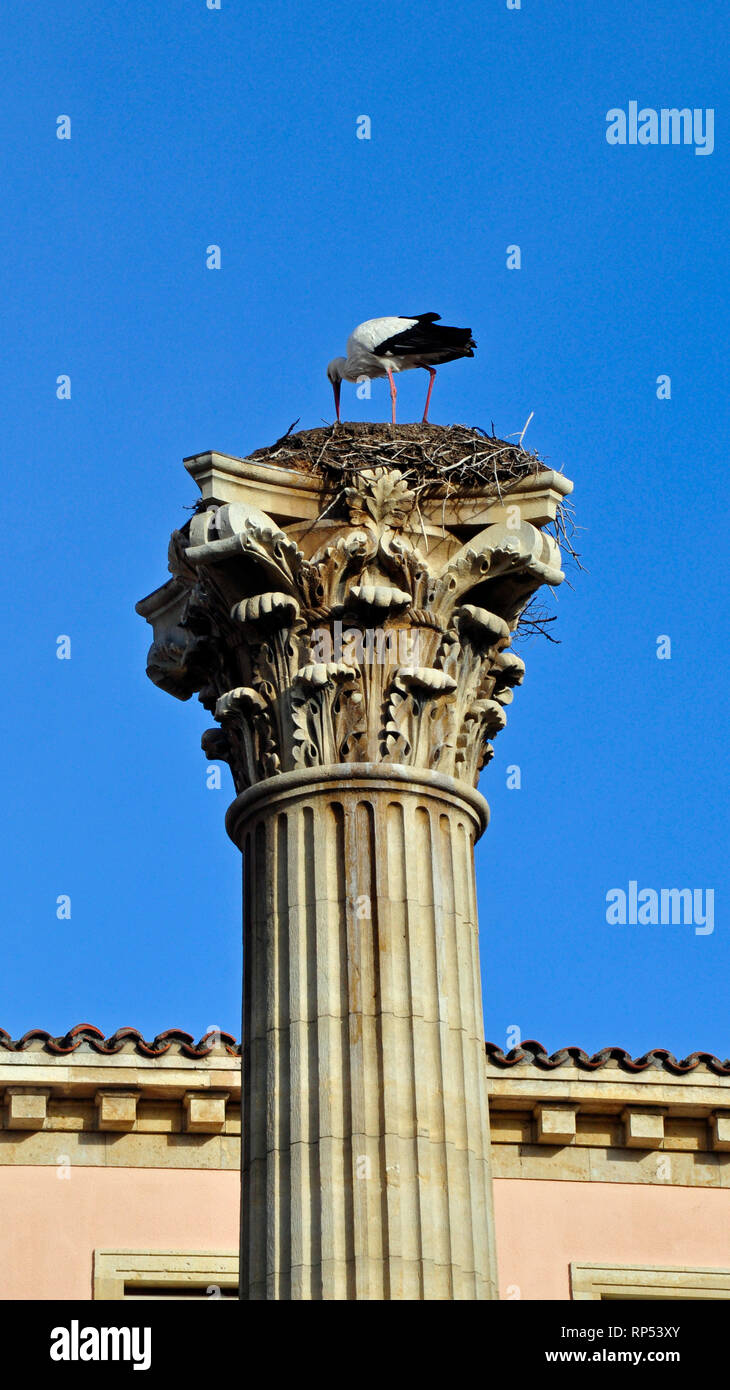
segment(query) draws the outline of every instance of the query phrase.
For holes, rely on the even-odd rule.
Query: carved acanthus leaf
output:
[[[238,789],[296,767],[360,761],[394,763],[439,770],[474,784],[492,749],[489,740],[505,723],[504,709],[524,675],[524,664],[508,650],[517,615],[539,584],[560,582],[555,543],[531,525],[489,525],[461,546],[452,534],[428,549],[411,490],[399,471],[377,466],[360,471],[344,495],[349,520],[308,556],[266,512],[240,503],[212,504],[170,539],[171,580],[138,606],[156,630],[147,668],[156,684],[185,700],[195,689],[222,727],[205,735],[207,756],[228,760]]]
[[[401,529],[410,518],[414,505],[414,494],[398,470],[381,467],[359,471],[355,476],[354,485],[345,489],[344,496],[351,522],[358,524],[374,522],[378,528],[389,527],[395,529]]]

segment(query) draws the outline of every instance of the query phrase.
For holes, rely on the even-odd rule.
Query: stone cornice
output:
[[[280,525],[298,521],[314,521],[320,516],[322,486],[320,478],[297,469],[211,451],[207,451],[184,459],[185,467],[197,484],[205,501],[221,503],[239,501],[262,508]],[[505,520],[507,502],[519,502],[523,520],[539,528],[554,521],[560,500],[571,494],[574,485],[564,474],[548,469],[542,469],[502,488],[502,498],[485,498],[466,492],[459,493],[446,487],[433,489],[421,508],[424,522],[462,533],[471,532],[496,521]]]
[[[730,1168],[723,1157],[730,1148],[730,1079],[716,1075],[706,1064],[697,1065],[690,1075],[664,1070],[660,1064],[627,1073],[616,1059],[601,1062],[591,1074],[569,1059],[562,1060],[557,1069],[547,1071],[523,1060],[509,1070],[489,1059],[487,1065],[493,1153],[502,1153],[495,1166],[495,1176],[547,1177],[580,1180],[664,1181],[704,1185],[730,1185]],[[669,1169],[641,1166],[644,1156],[668,1155]],[[636,1168],[626,1168],[622,1178],[618,1172],[618,1152],[635,1155]],[[691,1169],[691,1156],[707,1155],[708,1170]]]
[[[670,1076],[626,1076],[614,1071],[592,1078],[581,1075],[549,1077],[534,1074],[527,1076],[497,1076],[488,1068],[490,1110],[514,1116],[518,1124],[520,1116],[532,1116],[540,1105],[574,1107],[579,1114],[621,1117],[629,1107],[660,1110],[671,1116],[709,1119],[716,1109],[730,1109],[730,1082],[707,1075],[690,1079]]]
[[[63,1057],[28,1051],[0,1053],[0,1164],[55,1164],[68,1161],[72,1166],[178,1167],[235,1170],[240,1162],[240,1060],[219,1050],[212,1056],[194,1058],[166,1055],[155,1058],[130,1053],[100,1056],[81,1050]],[[624,1073],[614,1061],[590,1076],[576,1066],[561,1066],[559,1074],[522,1064],[518,1074],[487,1064],[494,1176],[557,1180],[670,1183],[675,1185],[730,1186],[730,1080],[715,1076],[705,1066],[688,1077],[653,1069],[642,1073]]]
[[[223,1088],[235,1095],[240,1094],[240,1058],[219,1053],[214,1056],[187,1059],[179,1055],[145,1058],[131,1053],[103,1056],[80,1052],[62,1058],[40,1052],[16,1052],[0,1054],[0,1091],[9,1085],[52,1086],[55,1095],[91,1096],[98,1087],[119,1086],[134,1086],[148,1098],[180,1098],[191,1088],[206,1090]]]
[[[709,1119],[717,1111],[730,1110],[730,1079],[719,1078],[706,1069],[687,1077],[658,1071],[627,1075],[616,1066],[605,1066],[599,1073],[587,1076],[575,1067],[562,1067],[560,1074],[539,1072],[538,1068],[523,1066],[519,1073],[502,1071],[487,1062],[491,1112],[512,1116],[517,1125],[542,1105],[574,1109],[575,1113],[620,1118],[627,1108],[656,1109],[671,1117]],[[189,1093],[225,1093],[233,1106],[240,1100],[240,1059],[222,1053],[192,1060],[176,1055],[148,1058],[128,1054],[97,1056],[82,1051],[63,1057],[28,1051],[0,1054],[0,1100],[7,1100],[8,1091],[46,1091],[50,1100],[76,1099],[94,1102],[98,1092],[135,1092],[139,1102],[162,1101],[182,1104]]]
[[[215,1057],[185,1058],[181,1056],[146,1058],[131,1053],[103,1056],[89,1055],[88,1051],[61,1057],[35,1052],[0,1053],[0,1162],[49,1162],[47,1144],[33,1145],[30,1134],[56,1136],[56,1148],[74,1147],[74,1163],[100,1162],[100,1150],[92,1148],[87,1159],[73,1136],[126,1136],[129,1142],[124,1150],[131,1165],[200,1166],[220,1166],[196,1156],[202,1138],[229,1137],[237,1142],[240,1135],[240,1059],[220,1052]],[[236,1150],[215,1150],[222,1166],[235,1166],[239,1158]],[[152,1135],[176,1146],[171,1155],[152,1145]],[[22,1137],[24,1147],[7,1150],[7,1143],[15,1144]]]
[[[563,1064],[558,1071],[547,1072],[523,1063],[518,1069],[506,1071],[487,1060],[490,1093],[494,1104],[503,1104],[505,1108],[528,1109],[538,1100],[579,1101],[582,1106],[619,1110],[622,1105],[635,1103],[639,1096],[643,1104],[697,1106],[707,1114],[712,1106],[730,1103],[730,1076],[721,1076],[704,1066],[688,1074],[678,1074],[656,1066],[644,1071],[625,1072],[617,1063],[605,1064],[597,1071],[587,1073],[575,1065]]]

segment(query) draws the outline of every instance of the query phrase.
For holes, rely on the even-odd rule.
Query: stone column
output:
[[[484,800],[438,773],[370,764],[342,765],[284,774],[273,788],[263,783],[240,795],[229,813],[229,829],[244,853],[245,908],[243,1181],[244,1189],[242,1268],[248,1272],[249,1297],[356,1299],[484,1298],[491,1289],[489,1134],[472,848],[487,819]]]
[[[475,786],[524,665],[508,648],[521,611],[540,584],[561,582],[557,545],[540,530],[571,485],[551,472],[531,476],[510,491],[510,514],[489,489],[465,500],[433,492],[426,506],[394,468],[360,469],[334,497],[313,474],[205,454],[188,462],[208,505],[171,539],[169,582],[137,607],[156,629],[147,672],[158,685],[185,700],[195,691],[220,724],[202,737],[207,756],[229,762],[237,793],[226,824],[244,859],[244,934],[241,1297],[248,1299],[482,1299],[496,1297],[488,1118],[473,852],[489,813]]]

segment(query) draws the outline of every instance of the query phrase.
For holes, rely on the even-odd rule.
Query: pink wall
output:
[[[601,1264],[635,1264],[730,1268],[730,1190],[650,1185],[514,1179],[498,1179],[493,1183],[501,1298],[569,1299],[569,1266],[572,1261]]]
[[[60,1179],[58,1168],[41,1166],[0,1166],[0,1299],[90,1299],[92,1295],[92,1252],[95,1247],[151,1251],[173,1249],[236,1251],[238,1243],[239,1173],[234,1171],[170,1169],[73,1167],[69,1180]]]
[[[239,1178],[237,1171],[76,1167],[68,1180],[59,1179],[56,1167],[0,1165],[0,1299],[90,1299],[92,1291],[92,1253],[94,1248],[221,1250],[237,1249]],[[730,1190],[649,1185],[501,1179],[494,1181],[501,1296],[526,1299],[569,1299],[569,1263],[576,1260],[593,1263],[730,1267]]]

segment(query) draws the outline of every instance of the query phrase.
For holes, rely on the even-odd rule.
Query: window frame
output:
[[[120,1249],[95,1249],[93,1259],[93,1300],[141,1301],[145,1299],[145,1289],[154,1290],[169,1287],[171,1300],[175,1300],[175,1291],[192,1287],[201,1289],[200,1297],[213,1300],[214,1296],[205,1294],[208,1287],[238,1290],[239,1253],[227,1251],[203,1252],[184,1250],[153,1251]],[[135,1293],[131,1295],[127,1292],[129,1286],[134,1287]],[[190,1298],[191,1294],[183,1294],[181,1298]]]
[[[582,1262],[570,1262],[571,1296],[573,1300],[667,1300],[730,1299],[730,1269],[699,1267],[591,1264]]]

